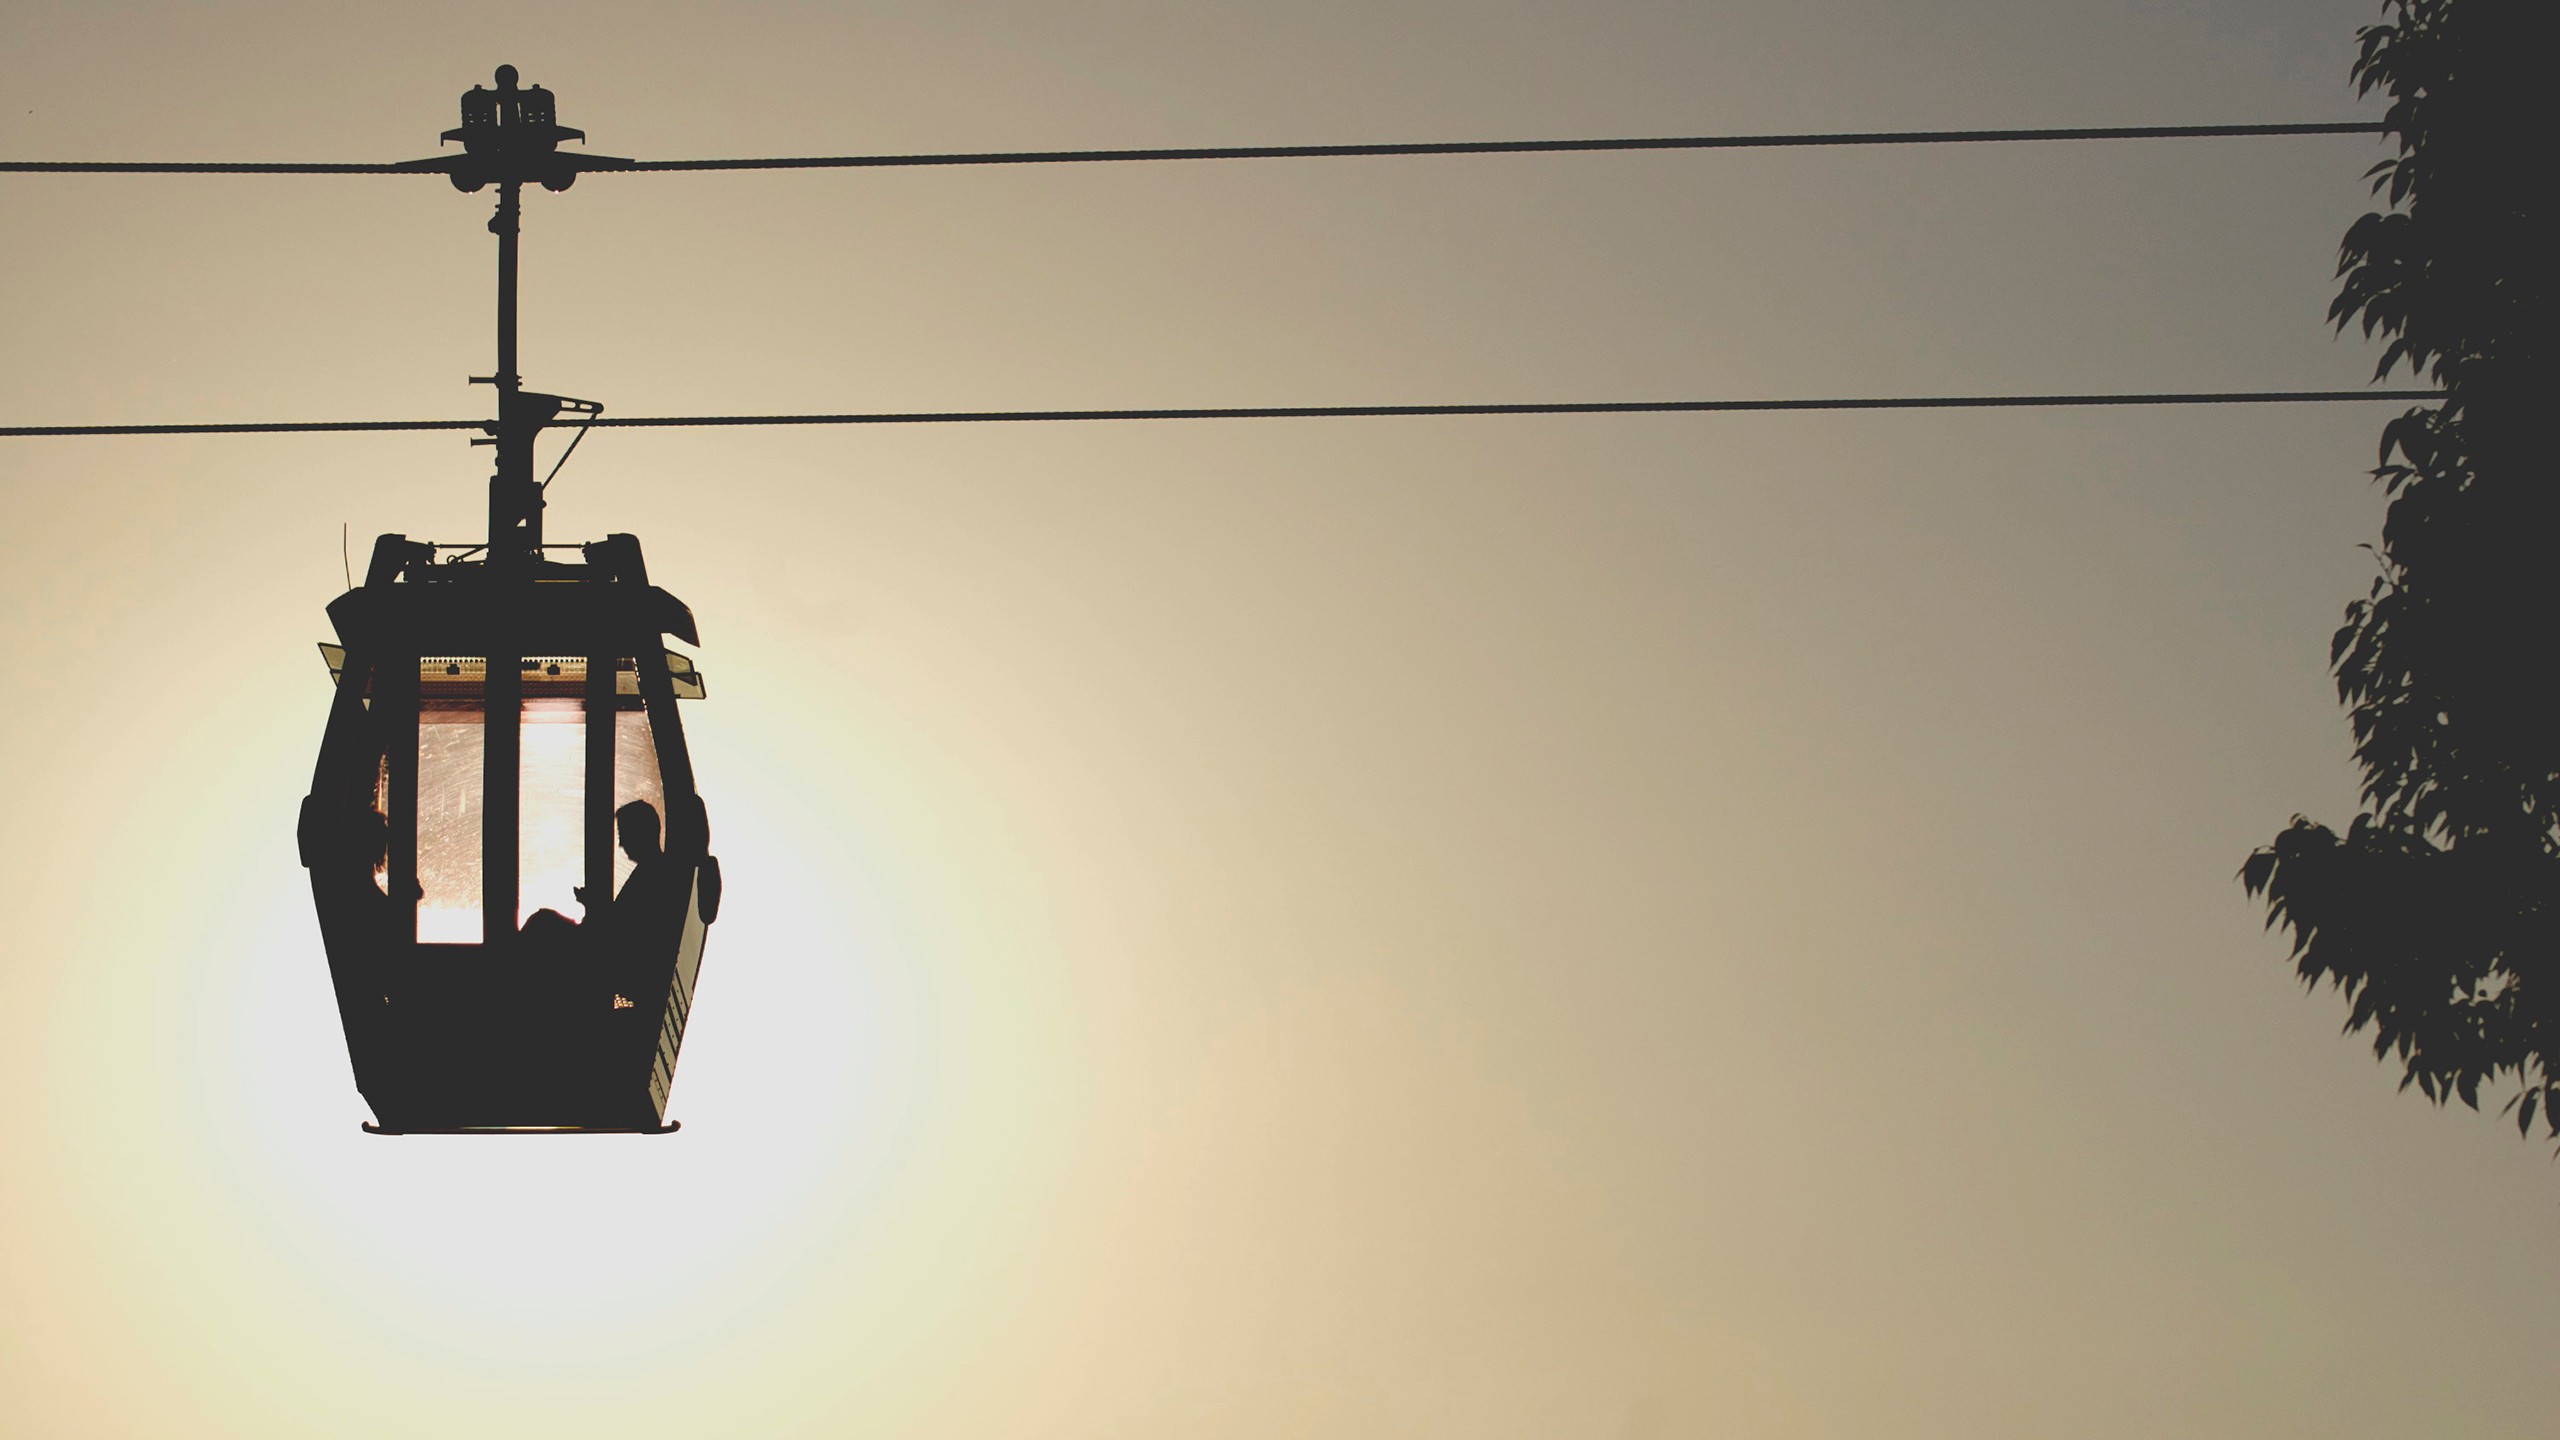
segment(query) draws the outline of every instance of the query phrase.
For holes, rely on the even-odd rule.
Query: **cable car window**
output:
[[[666,809],[654,738],[646,711],[638,709],[619,710],[616,716],[614,778],[616,808],[638,801],[645,801],[659,814],[663,828]],[[613,858],[615,888],[619,892],[635,868],[634,862],[618,845]]]
[[[485,732],[482,712],[476,700],[464,702],[440,701],[421,705],[418,732],[417,870],[420,893],[417,935],[425,943],[478,944],[482,937],[482,797]]]
[[[529,915],[545,907],[571,918],[581,913],[574,893],[583,880],[585,770],[583,702],[571,696],[528,697],[522,703],[519,809],[519,915]],[[529,691],[534,677],[527,675]]]
[[[374,888],[387,897],[389,893],[388,871],[389,855],[389,763],[387,754],[376,753],[375,778],[370,819],[365,832],[367,847],[371,852]]]

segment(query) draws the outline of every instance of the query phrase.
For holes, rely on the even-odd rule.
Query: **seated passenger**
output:
[[[614,908],[617,917],[628,915],[628,922],[617,919],[617,925],[664,920],[666,911],[682,906],[688,890],[686,869],[666,854],[661,845],[661,822],[657,810],[646,801],[634,801],[616,811],[616,821],[621,847],[636,867],[616,898]]]
[[[370,872],[375,892],[385,899],[389,899],[388,861],[389,841],[389,821],[380,811],[367,809],[358,829],[365,839],[365,848],[370,856]],[[411,884],[412,900],[423,899],[423,886],[414,877]]]
[[[649,958],[672,941],[670,921],[677,921],[690,894],[688,869],[663,852],[659,814],[648,802],[635,800],[616,811],[616,826],[622,848],[635,867],[615,898],[605,924],[594,929],[603,953],[589,952],[613,976],[628,977],[636,969],[645,974]],[[528,917],[520,932],[532,953],[568,956],[588,929],[547,907]],[[582,905],[589,902],[585,886],[573,891]]]
[[[691,867],[666,854],[662,847],[660,814],[648,802],[631,802],[615,813],[622,848],[635,867],[612,903],[604,930],[603,966],[614,985],[618,1005],[627,1001],[652,1011],[663,1002],[663,992],[691,888]]]
[[[358,832],[370,857],[370,888],[361,898],[369,923],[392,931],[407,925],[407,912],[390,896],[388,875],[389,821],[381,812],[367,809],[358,825]],[[410,904],[423,897],[423,888],[413,879],[411,886]]]
[[[571,943],[579,929],[578,922],[569,919],[553,909],[546,907],[535,912],[524,922],[520,932],[524,939],[536,946],[545,948],[558,947],[563,949]]]
[[[621,846],[636,868],[616,898],[616,910],[633,903],[646,907],[662,903],[682,871],[661,849],[659,816],[653,806],[642,800],[622,806],[616,813],[616,824]],[[559,936],[580,928],[578,923],[547,907],[528,918],[521,930],[529,937],[538,935]],[[588,888],[578,885],[572,892],[582,905],[589,904]]]

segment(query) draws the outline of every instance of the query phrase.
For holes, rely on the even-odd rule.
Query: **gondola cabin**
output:
[[[363,583],[328,606],[339,644],[326,648],[337,686],[299,833],[356,1082],[382,1132],[661,1131],[708,926],[718,914],[720,886],[677,706],[704,693],[699,672],[664,639],[699,644],[689,609],[648,580],[638,541],[623,534],[586,546],[456,550],[389,535],[379,539]]]

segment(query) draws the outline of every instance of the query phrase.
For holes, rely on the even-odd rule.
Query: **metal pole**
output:
[[[521,698],[520,643],[508,622],[513,606],[502,604],[492,607],[484,692],[482,882],[483,944],[493,950],[512,943],[517,932],[521,763]],[[527,424],[517,363],[517,326],[521,183],[502,180],[496,210],[489,227],[498,240],[497,366],[492,381],[499,393],[495,472],[491,480],[487,562],[494,577],[519,570],[539,554],[538,519],[532,520],[532,549],[526,543],[533,443],[540,423]],[[501,90],[512,90],[508,76],[501,75]]]
[[[507,567],[537,559],[542,541],[541,496],[533,475],[535,439],[551,412],[526,403],[518,370],[517,337],[521,181],[501,181],[497,209],[489,227],[499,240],[497,371],[492,379],[498,391],[496,466],[490,490],[489,559],[493,566]]]
[[[521,385],[517,367],[517,322],[521,183],[514,181],[501,182],[497,209],[489,227],[499,240],[497,361],[496,382],[502,395],[514,392]]]

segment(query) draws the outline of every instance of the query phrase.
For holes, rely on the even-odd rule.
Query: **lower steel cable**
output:
[[[600,417],[585,423],[597,428],[917,424],[1622,414],[1928,410],[2270,404],[2442,400],[2442,390],[2356,390],[1870,397],[1530,403],[893,412],[820,414]],[[493,422],[468,420],[0,426],[0,437],[246,434],[493,429]]]

